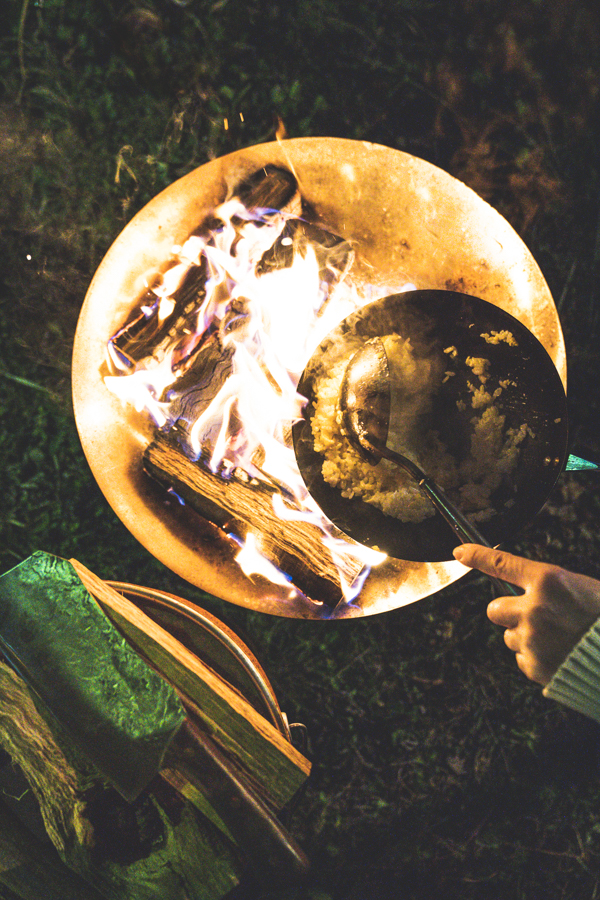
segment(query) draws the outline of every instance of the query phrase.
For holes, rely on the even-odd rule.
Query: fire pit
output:
[[[304,202],[311,207],[314,225],[345,240],[352,251],[350,275],[354,282],[368,285],[369,299],[386,296],[411,283],[420,289],[442,289],[475,295],[512,314],[541,341],[565,382],[565,352],[559,321],[548,287],[526,247],[502,217],[466,187],[429,163],[387,148],[353,141],[309,138],[256,146],[208,163],[176,182],[146,206],[115,241],[90,286],[78,325],[72,362],[75,414],[84,450],[96,479],[113,509],[142,544],[176,573],[206,591],[240,605],[283,616],[310,618],[347,617],[382,612],[431,594],[460,577],[463,568],[453,562],[422,563],[388,558],[357,578],[361,586],[343,600],[327,574],[313,568],[314,542],[298,553],[305,531],[291,521],[280,522],[278,544],[288,545],[294,557],[292,581],[273,576],[268,568],[240,567],[240,556],[239,506],[254,506],[253,493],[232,494],[231,481],[222,488],[218,472],[208,479],[219,491],[208,496],[198,512],[150,478],[149,450],[156,442],[156,425],[147,415],[124,403],[106,385],[108,344],[134,316],[157,271],[165,272],[175,245],[180,246],[201,230],[237,187],[265,167],[276,166],[293,174]],[[250,509],[248,514],[264,521],[271,504],[267,504],[262,512]],[[348,569],[357,576],[364,563]],[[269,522],[263,529],[266,537],[273,530]],[[358,550],[348,544],[350,556]]]

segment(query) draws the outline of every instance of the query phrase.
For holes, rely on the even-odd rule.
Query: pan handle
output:
[[[572,454],[569,454],[565,467],[565,471],[598,471],[599,469],[598,465],[592,462]]]
[[[430,499],[457,535],[461,543],[476,543],[489,548],[493,547],[479,531],[446,496],[439,486],[426,477],[419,481],[419,486]],[[519,596],[524,593],[521,589],[503,580],[488,576],[502,596],[510,595]]]
[[[386,447],[384,449],[378,448],[382,456],[400,465],[411,473],[420,488],[430,500],[452,529],[462,543],[476,543],[490,548],[492,546],[487,540],[445,494],[439,486],[432,479],[428,477],[411,461]],[[510,595],[519,596],[523,594],[522,589],[502,580],[487,576],[500,592],[502,596]]]

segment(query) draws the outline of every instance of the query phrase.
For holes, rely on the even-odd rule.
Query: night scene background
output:
[[[285,894],[286,900],[541,898],[600,897],[600,727],[548,701],[520,674],[501,634],[485,617],[490,585],[475,574],[414,605],[380,616],[340,623],[304,622],[260,615],[201,593],[173,575],[131,537],[97,489],[79,445],[70,398],[70,355],[78,314],[91,278],[107,249],[133,215],[164,187],[207,160],[272,138],[282,123],[289,137],[332,136],[376,142],[421,157],[465,182],[503,214],[531,250],[553,292],[567,343],[571,451],[600,463],[600,72],[600,9],[594,0],[368,0],[303,0],[267,3],[260,0],[7,0],[0,9],[0,312],[0,573],[39,549],[79,560],[101,577],[161,588],[194,600],[232,626],[255,649],[289,718],[307,724],[314,770],[290,826],[314,863],[309,884]],[[541,514],[505,548],[600,578],[600,475],[563,474]]]

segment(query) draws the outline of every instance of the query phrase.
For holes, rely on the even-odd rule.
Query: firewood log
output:
[[[17,897],[21,900],[91,900],[102,900],[106,896],[99,893],[95,887],[87,883],[63,863],[50,842],[45,842],[35,835],[8,806],[4,801],[0,799],[0,897],[4,897],[3,886],[9,889],[12,897]]]
[[[191,265],[182,281],[172,294],[173,310],[162,320],[158,314],[157,298],[151,285],[140,299],[137,313],[111,339],[109,349],[124,367],[131,366],[146,357],[153,356],[167,339],[186,330],[193,331],[195,327],[195,314],[205,296],[205,286],[208,274],[206,260],[202,257],[198,265]],[[239,184],[234,193],[249,210],[262,209],[280,210],[288,208],[290,212],[301,208],[296,181],[291,172],[268,165]],[[212,215],[196,232],[203,237],[209,237],[209,232],[223,224]],[[244,224],[239,220],[238,225]]]
[[[257,537],[261,553],[271,562],[291,577],[293,584],[312,599],[336,605],[342,597],[340,573],[329,551],[322,541],[322,531],[316,526],[305,522],[281,519],[273,510],[273,496],[280,491],[277,486],[249,478],[245,472],[235,469],[227,479],[210,471],[202,460],[190,460],[176,440],[167,434],[158,433],[144,452],[144,466],[147,473],[167,489],[172,489],[194,510],[217,526],[243,540],[251,533]],[[351,555],[345,555],[338,561],[344,578],[349,584],[355,581],[363,566]]]
[[[271,807],[280,809],[291,800],[308,776],[310,764],[277,729],[252,707],[243,696],[200,659],[132,603],[75,560],[70,560],[80,579],[128,641],[177,691],[184,700],[187,709],[210,734]]]
[[[179,776],[179,792],[161,776],[132,804],[127,803],[94,769],[51,714],[44,709],[24,681],[0,661],[0,744],[21,768],[39,803],[46,831],[58,854],[12,822],[11,812],[0,809],[0,860],[4,860],[5,871],[0,873],[0,881],[22,900],[101,900],[218,900],[239,883],[241,871],[236,850],[219,827],[198,812],[196,798],[184,799],[186,781]],[[45,879],[49,887],[45,892],[40,889]]]

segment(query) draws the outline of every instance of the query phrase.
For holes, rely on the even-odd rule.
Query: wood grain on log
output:
[[[19,900],[79,900],[103,900],[104,896],[64,864],[51,844],[46,843],[34,836],[18,817],[4,802],[0,799],[0,884],[10,889]]]
[[[134,646],[175,688],[192,701],[197,715],[204,727],[259,789],[262,795],[275,809],[279,809],[289,801],[306,779],[310,771],[310,764],[276,728],[253,708],[240,694],[171,635],[125,598],[75,560],[70,560],[89,592],[95,597],[111,620]]]
[[[239,883],[241,872],[235,849],[209,817],[197,813],[198,804],[191,805],[174,787],[158,779],[132,804],[127,804],[101,777],[75,747],[57,721],[38,702],[24,680],[0,662],[0,744],[22,770],[39,803],[47,833],[65,864],[64,868],[51,849],[10,822],[10,812],[0,811],[0,863],[3,859],[5,872],[0,872],[0,881],[20,900],[138,900],[220,900]]]
[[[292,578],[293,584],[314,600],[336,605],[342,597],[340,572],[329,551],[323,543],[321,529],[304,521],[284,520],[278,517],[273,508],[273,496],[278,492],[277,488],[267,483],[234,475],[227,479],[209,471],[201,461],[194,462],[188,458],[177,443],[166,435],[159,433],[146,449],[144,456],[144,466],[148,474],[168,489],[172,488],[193,509],[206,519],[243,540],[251,533],[257,537],[260,551],[267,559]],[[338,561],[345,581],[352,584],[363,567],[353,556],[342,556]]]

